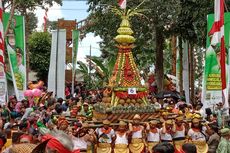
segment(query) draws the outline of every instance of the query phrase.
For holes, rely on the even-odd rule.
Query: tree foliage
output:
[[[169,37],[172,30],[172,26],[176,20],[181,8],[180,7],[180,0],[169,0],[161,1],[163,0],[147,1],[143,3],[143,0],[133,0],[128,2],[128,8],[133,8],[137,7],[141,3],[143,4],[137,9],[142,9],[146,10],[143,14],[146,16],[131,18],[132,29],[134,30],[134,37],[138,39],[135,43],[136,47],[133,51],[134,55],[137,65],[140,65],[139,69],[143,70],[148,69],[150,64],[151,66],[154,62],[157,66],[156,69],[158,76],[160,84],[164,84],[161,78],[163,78],[163,52],[164,40]],[[116,17],[114,13],[109,10],[110,5],[117,5],[117,1],[107,0],[89,0],[88,2],[90,6],[89,10],[91,11],[91,20],[94,24],[94,26],[89,28],[88,31],[95,32],[95,34],[100,36],[103,40],[101,44],[102,50],[102,56],[109,57],[109,50],[117,51],[113,39],[117,35],[116,31],[119,26],[120,22],[119,17]],[[155,60],[154,56],[155,54],[158,60]]]
[[[16,10],[20,11],[24,11],[24,8],[28,9],[29,11],[33,11],[37,6],[42,7],[46,6],[44,5],[49,5],[50,7],[53,6],[54,1],[55,2],[58,4],[62,4],[62,0],[3,0],[3,4],[4,8],[10,8],[13,4],[14,2],[15,4],[15,6]]]
[[[31,12],[29,12],[28,15],[28,19],[30,22],[29,21],[27,25],[28,29],[27,27],[28,30],[28,33],[31,34],[37,27],[38,20],[35,13]]]
[[[30,61],[30,67],[33,71],[37,72],[37,77],[42,80],[46,81],[47,79],[48,74],[50,57],[51,45],[51,36],[49,33],[45,32],[34,32],[29,38],[28,43],[28,47],[30,51],[29,55]]]
[[[17,12],[17,14],[22,15],[25,17],[26,37],[26,41],[31,32],[37,27],[35,26],[37,23],[37,18],[35,14],[33,12],[37,7],[41,7],[41,8],[45,9],[44,6],[48,5],[50,8],[55,3],[62,5],[62,0],[3,0],[3,6],[4,10],[9,9],[10,11],[11,16],[9,20],[11,20],[13,15]],[[8,31],[8,26],[6,31],[7,33]]]
[[[200,79],[202,75],[203,62],[204,52],[200,52],[205,46],[207,30],[206,32],[207,24],[207,14],[213,13],[214,7],[214,0],[210,1],[198,0],[160,0],[148,1],[146,0],[140,8],[148,10],[144,13],[146,17],[138,18],[138,17],[131,19],[132,28],[134,31],[134,35],[137,40],[135,43],[136,47],[133,51],[135,59],[139,68],[139,69],[146,70],[153,64],[162,65],[156,69],[158,69],[157,73],[163,71],[166,73],[171,71],[172,49],[168,43],[168,39],[173,35],[179,37],[184,41],[188,41],[191,46],[195,46],[194,54],[197,62],[194,65],[196,70],[200,71],[195,75],[196,79]],[[120,23],[120,19],[112,12],[108,9],[110,5],[117,6],[117,1],[107,0],[88,0],[90,15],[89,17],[94,25],[86,30],[100,36],[104,40],[100,43],[102,50],[102,58],[110,58],[115,55],[117,50],[113,39],[116,35],[116,31]],[[144,0],[128,0],[128,8],[134,8]],[[230,2],[226,1],[226,7],[230,7]],[[157,60],[164,60],[164,66],[162,62]],[[160,37],[164,41],[159,41]]]

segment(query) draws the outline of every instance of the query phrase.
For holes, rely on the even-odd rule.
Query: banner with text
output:
[[[7,79],[9,79],[13,81],[15,95],[19,101],[25,98],[23,94],[26,89],[26,62],[25,41],[25,30],[24,17],[22,16],[14,15],[12,19],[9,24],[9,27],[5,42],[6,44],[6,48],[8,55],[8,59],[6,59],[6,67]],[[10,16],[10,14],[8,13],[4,13],[3,16],[3,20],[4,28],[6,28],[8,24]]]
[[[205,65],[203,79],[202,99],[203,105],[204,103],[204,108],[213,108],[217,103],[222,102],[222,85],[221,78],[220,57],[220,45],[213,46],[211,45],[210,44],[212,38],[207,35],[206,44],[206,48]],[[230,24],[230,13],[225,13],[225,20],[224,29],[225,33],[224,35],[225,39],[226,55],[226,73],[227,91],[229,88],[229,75],[230,71],[229,62],[229,44]],[[207,29],[208,33],[211,29],[214,22],[214,16],[212,13],[211,15],[208,15],[207,21],[208,19]],[[229,105],[227,100],[225,103],[224,101],[224,107],[228,107]],[[228,97],[228,92],[227,95]]]

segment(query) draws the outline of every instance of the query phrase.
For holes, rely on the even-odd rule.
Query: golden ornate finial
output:
[[[130,44],[135,42],[135,38],[132,36],[133,32],[133,31],[130,26],[129,19],[128,21],[128,16],[122,16],[121,19],[122,17],[122,21],[118,30],[117,29],[118,34],[115,38],[115,40],[119,43],[125,43]]]

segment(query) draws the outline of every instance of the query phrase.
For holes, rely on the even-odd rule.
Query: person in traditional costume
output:
[[[175,123],[172,130],[173,132],[173,141],[175,148],[176,151],[179,151],[184,143],[185,143],[185,139],[186,135],[185,137],[186,130],[185,125],[183,123],[183,118],[184,120],[183,116],[177,116],[175,119],[176,122]]]
[[[203,126],[201,123],[201,121],[202,117],[198,114],[196,114],[193,116],[191,128],[189,129],[188,134],[187,134],[192,143],[196,145],[197,149],[197,153],[207,153],[208,151],[208,146],[206,142],[206,132],[208,129],[209,128],[208,125]]]
[[[173,133],[174,133],[172,129],[173,127],[173,121],[170,119],[166,120],[163,124],[163,126],[161,130],[161,142],[165,142],[172,143],[173,137]]]
[[[58,129],[63,131],[66,132],[68,131],[68,128],[69,124],[65,117],[64,116],[60,116],[58,119],[58,124],[57,125]]]
[[[220,130],[221,138],[220,142],[216,151],[216,153],[230,153],[230,129],[228,128],[224,128]]]
[[[72,139],[74,144],[74,149],[80,149],[80,152],[83,153],[93,153],[94,151],[94,143],[96,140],[96,135],[95,137],[93,129],[90,129],[88,124],[87,123],[83,123],[82,126],[76,133],[74,131]]]
[[[159,143],[160,143],[160,129],[157,128],[158,121],[157,120],[153,120],[148,124],[147,122],[146,133],[147,131],[147,136],[148,152],[151,153],[152,153],[152,151],[153,147]]]
[[[114,145],[115,143],[114,149],[114,153],[129,153],[128,140],[129,131],[127,131],[127,123],[123,121],[120,121],[119,124],[119,126],[116,132],[115,133],[115,138]]]
[[[131,153],[143,153],[145,150],[145,143],[144,132],[145,132],[144,128],[140,123],[141,119],[140,115],[136,114],[133,119],[133,124],[129,123],[129,129],[131,133],[130,132],[131,139],[131,143],[129,144],[129,148]]]
[[[95,132],[97,136],[98,140],[97,151],[97,153],[111,153],[112,151],[112,139],[115,135],[114,128],[113,130],[111,126],[110,128],[110,121],[108,120],[104,120],[103,123],[103,127],[99,128],[97,128]]]

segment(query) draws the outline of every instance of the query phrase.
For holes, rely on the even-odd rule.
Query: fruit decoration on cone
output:
[[[120,26],[117,31],[118,35],[114,39],[117,43],[118,52],[117,57],[111,77],[109,78],[109,82],[106,89],[103,94],[102,105],[103,103],[106,109],[99,104],[95,106],[95,110],[98,110],[102,112],[106,112],[110,111],[115,113],[119,111],[119,112],[124,113],[135,111],[142,111],[147,110],[150,112],[155,110],[154,107],[151,107],[147,99],[148,92],[146,87],[141,84],[141,79],[139,71],[133,57],[132,50],[134,47],[135,38],[131,35],[134,33],[131,27],[129,20],[132,16],[137,15],[142,15],[138,9],[120,10],[115,8],[111,8],[113,12],[121,17],[121,22]],[[134,93],[130,94],[129,89],[133,89]]]

